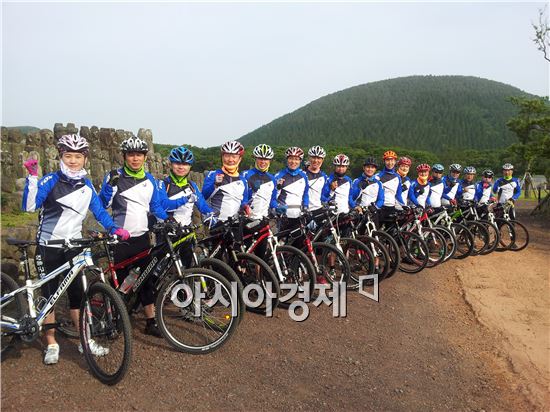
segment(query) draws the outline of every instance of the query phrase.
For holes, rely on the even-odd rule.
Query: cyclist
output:
[[[327,175],[321,169],[326,153],[325,149],[320,146],[312,146],[308,152],[309,159],[306,169],[306,173],[309,184],[309,205],[308,210],[312,211],[320,209],[324,200],[322,197],[322,192],[328,179]]]
[[[399,159],[397,163],[397,171],[401,178],[402,183],[401,188],[401,194],[403,202],[400,204],[404,206],[407,205],[408,199],[408,194],[412,181],[407,175],[408,175],[412,162],[410,158],[404,156]]]
[[[426,208],[430,206],[430,192],[431,186],[428,180],[429,174],[431,167],[427,164],[421,164],[416,167],[418,178],[412,182],[409,191],[409,202],[417,207]]]
[[[287,167],[276,174],[275,177],[278,192],[277,199],[278,203],[284,208],[286,206],[284,213],[289,220],[282,224],[281,231],[283,228],[297,227],[299,224],[299,218],[302,209],[306,210],[309,206],[309,181],[305,172],[301,170],[300,164],[304,157],[304,153],[302,149],[298,147],[289,147],[285,153],[287,160]]]
[[[181,146],[171,150],[168,159],[170,163],[170,170],[169,175],[159,182],[159,196],[161,205],[167,212],[169,217],[174,219],[183,226],[188,226],[192,224],[192,215],[195,207],[204,215],[209,215],[213,212],[204,199],[195,182],[188,180],[188,176],[194,161],[194,156],[191,150],[185,147]],[[185,238],[180,240],[182,244],[179,249],[183,265],[186,267],[190,266],[192,258],[191,240],[195,233],[191,233]]]
[[[454,163],[456,164],[450,164],[449,168],[450,174],[444,177],[443,178],[444,189],[441,202],[443,206],[456,205],[457,203],[457,198],[460,198],[462,193],[462,187],[458,179],[462,170],[462,165]]]
[[[27,160],[24,165],[29,173],[24,191],[22,209],[29,213],[41,208],[37,238],[38,244],[51,240],[81,238],[82,226],[87,210],[91,210],[97,220],[104,228],[126,240],[130,237],[127,231],[116,226],[107,212],[103,207],[91,182],[86,176],[85,164],[89,153],[89,145],[85,138],[73,134],[61,136],[57,144],[60,157],[60,170],[49,174],[38,180],[38,163],[36,159]],[[36,249],[35,261],[38,273],[42,277],[76,256],[79,252],[52,246],[46,246],[39,244]],[[70,314],[74,325],[79,325],[79,309],[82,297],[82,288],[81,281],[74,281],[68,288],[68,295],[70,306]],[[48,365],[57,363],[59,358],[59,346],[55,338],[55,330],[51,328],[45,331],[46,348],[43,362]],[[57,290],[59,281],[58,277],[42,286],[43,297],[48,300]],[[97,356],[105,356],[109,351],[91,340],[90,345],[92,353]],[[45,325],[55,323],[55,311],[45,318]],[[82,353],[82,345],[78,349]]]
[[[469,201],[474,201],[475,198],[476,184],[475,180],[476,170],[473,166],[468,166],[463,169],[464,177],[460,182],[461,188],[461,195],[459,199]]]
[[[344,154],[338,154],[333,158],[334,172],[329,177],[323,189],[322,199],[334,199],[337,213],[348,213],[351,209],[355,208],[355,202],[351,192],[352,182],[350,177],[346,175],[347,170],[350,163],[349,157]]]
[[[119,263],[151,247],[149,235],[149,214],[151,213],[158,219],[167,219],[168,215],[160,204],[158,184],[154,177],[143,168],[147,158],[148,146],[145,140],[132,136],[122,141],[120,148],[124,158],[124,165],[120,168],[107,173],[103,181],[99,196],[105,208],[111,207],[114,222],[130,232],[131,236],[128,242],[116,245],[113,251],[114,263]],[[152,278],[148,282],[140,291],[140,299],[143,306],[146,319],[144,333],[153,336],[162,337],[155,321],[155,314]],[[117,279],[122,283],[129,273],[129,268],[124,268],[117,271]]]
[[[508,203],[511,207],[509,212],[511,219],[515,219],[515,210],[514,206],[515,202],[519,197],[521,193],[521,186],[519,180],[513,176],[514,165],[507,163],[502,166],[503,176],[496,181],[493,187],[493,192],[497,194],[498,203],[503,204]]]
[[[438,163],[432,166],[432,175],[429,181],[430,185],[430,189],[429,200],[431,207],[438,209],[441,207],[441,201],[444,189],[444,182],[442,178],[442,175],[444,171],[444,166]]]
[[[476,188],[475,195],[474,199],[476,203],[481,204],[485,204],[491,201],[494,201],[495,199],[493,195],[493,180],[494,174],[492,170],[488,169],[483,171],[482,180],[476,184]]]
[[[375,178],[376,170],[378,166],[376,159],[373,157],[367,157],[363,164],[363,174],[354,180],[352,186],[352,196],[358,206],[365,207],[369,207],[373,211],[382,208],[384,201],[384,189],[380,181]]]
[[[384,153],[383,157],[385,168],[376,175],[376,178],[381,182],[384,189],[384,201],[382,209],[380,211],[380,223],[390,222],[393,220],[389,220],[389,215],[395,212],[397,203],[404,204],[402,197],[402,180],[400,175],[396,172],[394,168],[396,164],[397,155],[393,150],[389,150]]]
[[[242,174],[247,182],[248,188],[248,194],[249,198],[247,202],[250,206],[251,210],[251,218],[256,219],[260,219],[268,216],[270,208],[275,209],[278,207],[277,199],[277,192],[275,179],[273,175],[268,172],[271,161],[274,157],[274,153],[271,147],[266,144],[260,144],[255,147],[253,151],[253,156],[255,159],[255,166]]]
[[[215,217],[220,221],[225,221],[230,217],[237,215],[240,209],[247,207],[248,194],[247,183],[243,176],[240,175],[238,170],[244,154],[244,147],[239,141],[228,141],[221,146],[221,159],[222,167],[209,173],[205,179],[202,190],[202,194],[207,201],[214,212]]]

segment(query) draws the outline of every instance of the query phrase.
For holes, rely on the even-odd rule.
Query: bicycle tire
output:
[[[398,235],[400,250],[400,254],[403,256],[400,263],[399,268],[401,271],[409,274],[416,274],[425,268],[429,261],[428,247],[425,241],[418,234],[407,231],[400,231]]]
[[[496,226],[489,222],[485,221],[480,221],[479,223],[483,224],[488,231],[489,241],[487,247],[478,254],[482,255],[486,255],[496,250],[500,242],[500,235],[499,230]]]
[[[479,222],[473,221],[464,221],[463,225],[464,224],[472,234],[474,242],[474,247],[472,252],[472,256],[478,255],[482,252],[488,247],[489,241],[489,235],[487,230],[484,225]]]
[[[18,321],[26,314],[25,305],[25,301],[22,294],[18,293],[8,302],[2,307],[1,314],[2,319],[8,318],[13,321]],[[19,337],[9,329],[1,329],[1,350],[0,355],[2,362],[5,358],[5,355],[13,348]],[[15,280],[4,272],[0,272],[0,291],[1,297],[18,289],[20,287]]]
[[[373,251],[373,255],[375,259],[375,270],[377,271],[379,278],[379,282],[386,278],[392,268],[391,265],[391,259],[388,251],[386,247],[378,240],[373,237],[365,235],[361,235],[357,237],[357,238]]]
[[[457,240],[457,250],[454,256],[455,259],[463,259],[469,256],[471,256],[474,248],[473,238],[472,234],[467,227],[462,224],[458,223],[451,223],[451,230],[455,236]]]
[[[272,295],[271,300],[271,306],[273,311],[278,306],[279,302],[280,291],[279,282],[276,276],[266,262],[257,256],[256,255],[244,252],[236,253],[237,260],[234,264],[233,268],[241,280],[245,290],[248,285],[257,284],[264,290],[264,298],[267,297],[267,287],[268,281],[271,285],[271,291]],[[246,309],[254,313],[266,314],[267,310],[266,306],[262,305],[258,307],[254,307],[250,305],[246,305]],[[258,273],[254,267],[258,267],[260,270]],[[255,266],[248,266],[251,264]],[[250,272],[257,272],[255,273],[248,273]]]
[[[375,266],[374,255],[370,248],[361,241],[357,239],[349,238],[342,238],[339,240],[350,267],[350,271],[349,284],[353,286],[359,285],[359,280],[360,276],[374,275],[375,271]],[[360,258],[356,261],[353,259],[358,256]],[[354,249],[356,253],[352,253]]]
[[[323,277],[331,284],[338,282],[344,282],[348,283],[351,270],[348,262],[343,253],[334,245],[326,243],[317,242],[313,242],[312,245],[313,252],[316,256],[317,261],[320,272],[317,273],[315,281],[318,283],[318,277]],[[329,259],[330,254],[334,254],[337,258],[338,262],[338,269],[336,265],[331,269]]]
[[[451,230],[443,226],[438,225],[433,227],[437,231],[442,234],[446,242],[447,252],[443,262],[445,262],[453,258],[457,250],[457,241],[455,236]]]
[[[510,250],[514,241],[515,237],[515,229],[511,222],[502,218],[496,218],[495,223],[499,231],[499,235],[500,237],[499,241],[499,245],[497,246],[496,251],[501,252],[505,251]]]
[[[511,220],[510,223],[513,225],[515,233],[514,240],[511,246],[510,250],[515,251],[520,251],[524,249],[528,246],[530,238],[529,233],[525,225],[515,220]],[[519,243],[517,242],[519,238]]]
[[[389,272],[385,274],[385,278],[389,278],[395,274],[399,268],[400,262],[402,257],[399,246],[396,240],[385,231],[378,230],[372,232],[371,236],[378,240],[385,246],[390,258],[391,263]]]
[[[422,230],[423,236],[422,236],[427,245],[429,257],[426,266],[427,268],[431,268],[436,266],[442,263],[446,256],[446,243],[445,239],[441,233],[435,229],[431,228],[423,228]]]
[[[108,385],[114,385],[122,380],[127,372],[132,358],[132,336],[130,319],[125,305],[117,291],[105,283],[97,282],[89,287],[81,303],[79,319],[80,333],[80,341],[86,361],[93,375],[101,382]],[[92,338],[96,344],[109,350],[104,356],[95,356],[90,347]],[[116,363],[114,368],[107,366],[107,362],[114,359]]]

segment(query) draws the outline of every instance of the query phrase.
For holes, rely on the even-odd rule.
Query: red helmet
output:
[[[232,154],[237,154],[241,157],[244,153],[244,147],[240,142],[236,141],[228,141],[221,146],[221,151],[223,155],[223,153]]]
[[[397,159],[397,155],[394,151],[390,150],[387,150],[383,155],[383,160],[392,159],[390,158]]]
[[[303,159],[304,155],[304,153],[302,149],[298,147],[290,147],[286,150],[285,154],[287,158],[291,156],[296,156],[300,158],[301,159]]]
[[[405,156],[399,159],[397,163],[398,166],[402,165],[406,165],[411,166],[412,162],[411,159]]]
[[[425,172],[425,171],[429,172],[431,168],[430,165],[423,163],[421,164],[419,164],[416,169],[418,173],[419,172]]]

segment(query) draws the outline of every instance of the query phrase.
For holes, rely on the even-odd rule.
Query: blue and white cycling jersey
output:
[[[402,182],[401,189],[401,196],[403,201],[400,205],[406,206],[408,203],[408,194],[412,181],[408,176],[402,177],[401,175]]]
[[[462,194],[462,187],[458,179],[454,179],[447,175],[442,178],[444,189],[442,199],[441,201],[442,205],[446,206],[450,205],[450,201],[454,199],[459,199]]]
[[[510,199],[517,200],[521,193],[521,184],[517,178],[513,177],[509,180],[507,180],[502,177],[495,182],[493,187],[493,191],[497,194],[499,203],[506,203]]]
[[[336,213],[347,213],[351,209],[355,207],[355,202],[352,196],[352,179],[348,176],[336,176],[335,174],[331,174],[328,179],[323,190],[322,198],[329,200],[335,199],[336,207]],[[337,186],[335,190],[330,189],[333,182],[337,182]]]
[[[482,181],[481,181],[476,184],[475,198],[473,199],[478,203],[485,204],[483,203],[488,203],[490,199],[492,196],[493,185],[489,183],[486,183]]]
[[[28,176],[23,194],[22,211],[31,212],[41,208],[37,238],[37,242],[52,240],[82,238],[82,224],[89,209],[100,224],[107,230],[113,232],[115,228],[114,222],[102,205],[90,180],[85,178],[71,179],[59,171],[48,174],[39,180],[34,176]]]
[[[248,186],[246,181],[242,175],[232,176],[226,173],[220,168],[209,173],[206,177],[203,185],[202,194],[209,204],[215,215],[221,222],[225,221],[230,217],[236,216],[241,208],[245,205],[248,198]],[[216,185],[215,180],[217,174],[223,174],[222,184]]]
[[[307,169],[306,174],[309,184],[309,205],[308,210],[313,211],[318,209],[322,207],[322,203],[327,200],[322,199],[322,192],[328,179],[327,175],[322,171],[315,173],[308,170]]]
[[[425,184],[420,183],[416,178],[412,183],[409,189],[409,203],[414,205],[419,206],[424,208],[428,206],[431,206],[430,201],[430,197],[431,187],[429,181]]]
[[[113,218],[116,225],[125,229],[130,233],[131,237],[137,237],[142,235],[148,231],[148,217],[150,212],[159,219],[166,219],[168,216],[160,203],[158,185],[155,179],[151,174],[146,172],[144,178],[137,178],[128,174],[122,167],[109,173],[107,173],[103,181],[99,197],[102,203],[105,208],[111,207]]]
[[[430,189],[429,200],[431,207],[438,208],[442,206],[441,202],[444,190],[444,183],[442,178],[433,178],[429,180],[430,185]]]
[[[301,208],[309,208],[309,184],[307,176],[300,168],[293,170],[286,168],[276,174],[275,177],[277,183],[280,179],[284,179],[283,184],[277,187],[277,200],[280,205],[285,205],[289,208],[286,211],[286,216],[290,218],[298,218],[301,213]]]
[[[384,202],[383,206],[390,207],[395,207],[397,202],[403,205],[402,192],[402,181],[401,176],[393,169],[389,169],[385,168],[374,176],[382,183],[384,190]]]
[[[247,182],[248,186],[248,193],[249,197],[247,201],[252,211],[251,218],[254,219],[260,219],[268,216],[270,208],[275,208],[278,206],[277,201],[277,195],[276,184],[274,176],[267,172],[263,172],[255,168],[253,168],[243,173],[243,176]]]
[[[476,189],[475,183],[473,180],[469,182],[463,179],[459,183],[461,187],[461,194],[460,199],[469,201],[473,201],[475,199],[475,195]]]
[[[207,214],[212,213],[212,209],[209,207],[197,186],[194,182],[188,181],[186,185],[180,186],[175,183],[171,176],[166,176],[164,179],[159,181],[159,197],[162,207],[167,211],[169,216],[171,216],[183,226],[189,226],[192,222],[192,216],[195,205],[202,214]]]
[[[373,176],[369,178],[364,174],[354,180],[352,184],[352,197],[358,206],[366,207],[374,203],[377,208],[381,208],[384,203],[384,189],[381,182]]]

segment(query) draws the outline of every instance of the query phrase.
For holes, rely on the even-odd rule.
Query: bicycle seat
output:
[[[21,246],[37,245],[35,241],[24,240],[21,240],[13,238],[7,238],[6,241],[8,245]]]

